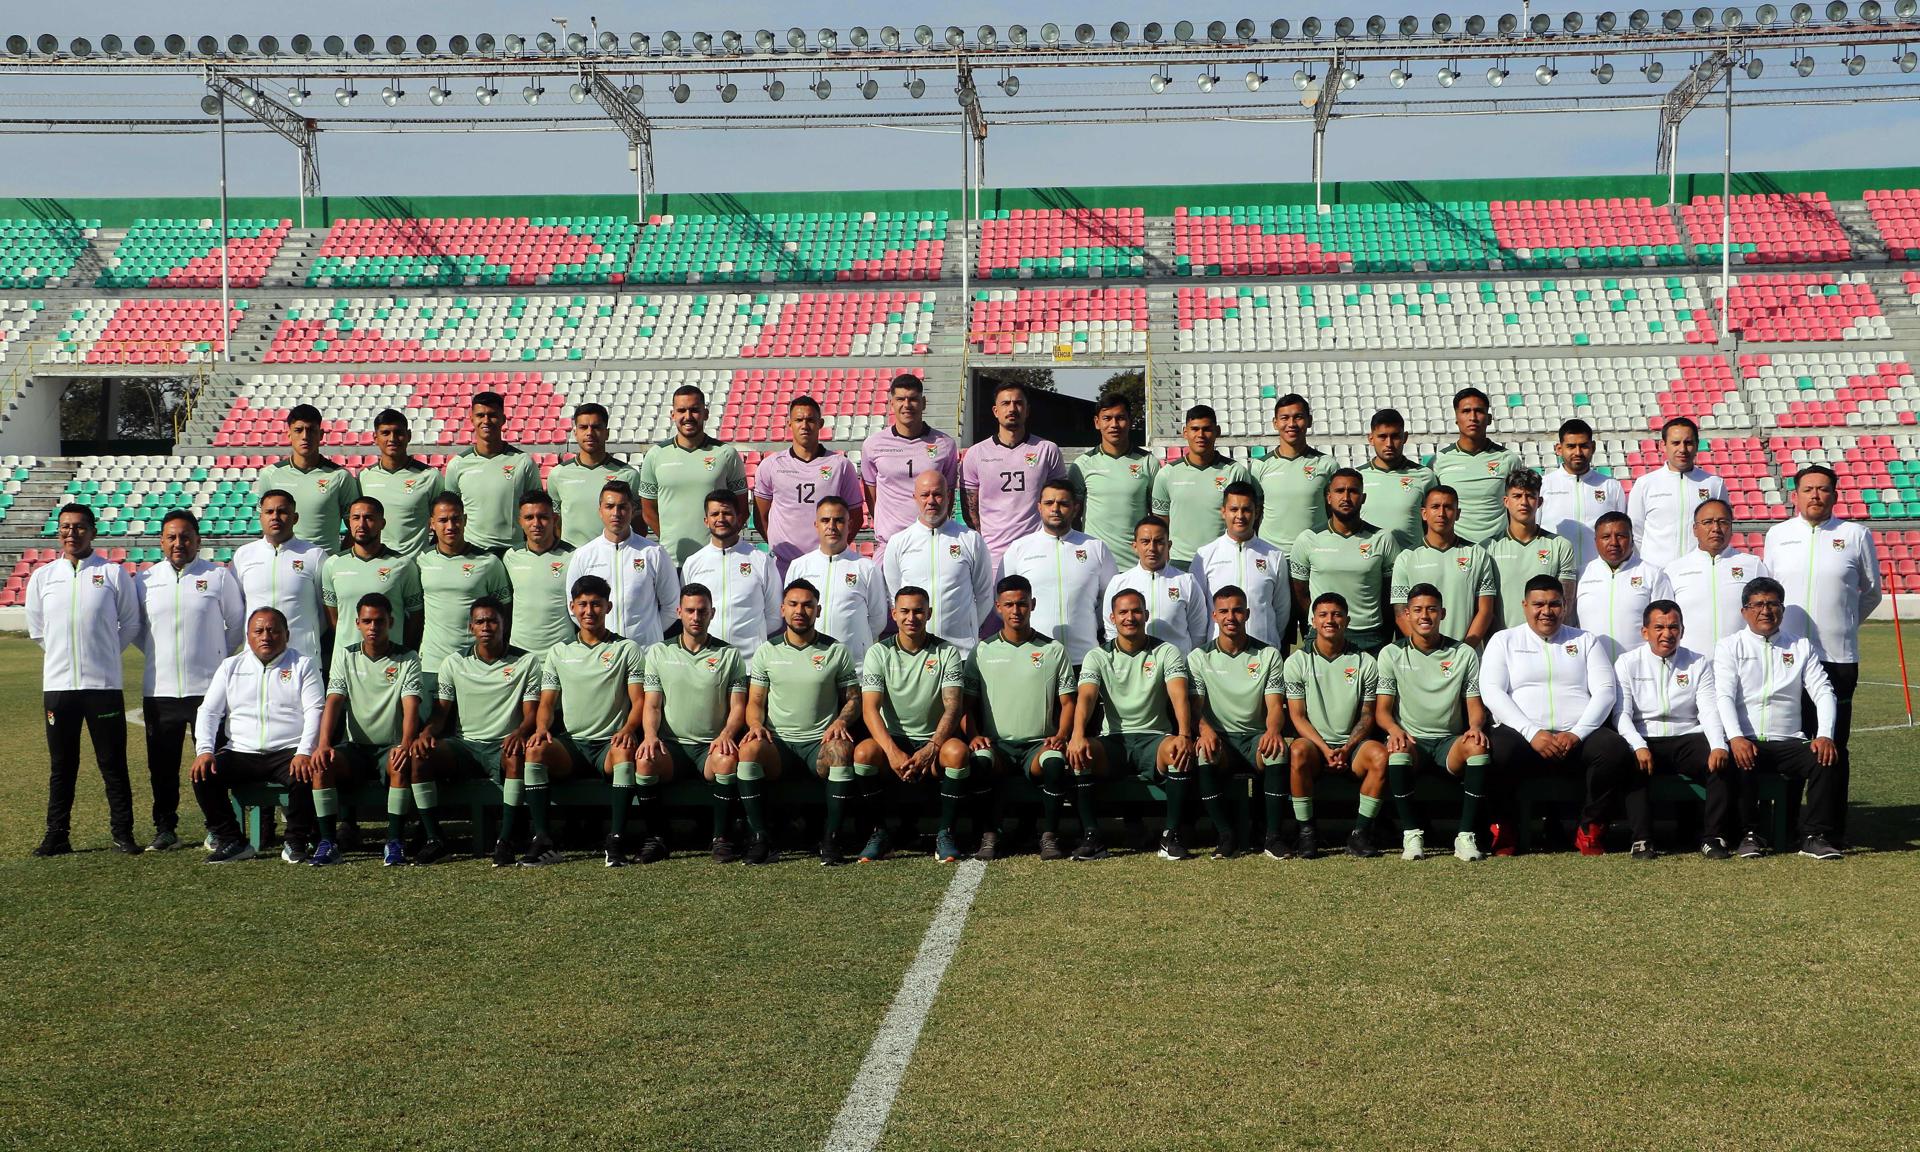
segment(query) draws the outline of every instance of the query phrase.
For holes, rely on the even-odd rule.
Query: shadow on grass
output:
[[[1851,804],[1848,816],[1849,842],[1852,847],[1875,852],[1908,852],[1920,850],[1920,804],[1879,806]]]

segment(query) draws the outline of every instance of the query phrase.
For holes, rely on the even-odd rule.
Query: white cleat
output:
[[[1463,861],[1476,861],[1484,859],[1484,854],[1478,846],[1474,833],[1464,831],[1457,834],[1454,843],[1454,856]]]
[[[1403,861],[1416,861],[1421,859],[1426,855],[1424,831],[1416,829],[1403,830],[1403,846],[1401,857]]]

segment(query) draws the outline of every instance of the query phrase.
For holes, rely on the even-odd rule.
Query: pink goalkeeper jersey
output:
[[[884,548],[886,541],[918,518],[912,492],[916,477],[930,468],[938,469],[946,478],[950,488],[958,488],[958,446],[951,436],[928,425],[918,437],[902,436],[889,424],[863,441],[859,480],[874,489],[874,504],[869,516],[877,542]]]
[[[853,509],[863,508],[864,496],[851,459],[841,452],[826,452],[810,462],[799,459],[791,449],[764,457],[758,465],[753,487],[754,497],[770,501],[768,522],[763,529],[782,578],[790,561],[818,546],[815,524],[818,501],[830,496],[840,497]]]
[[[1042,484],[1065,475],[1067,470],[1056,444],[1029,434],[1024,440],[1008,448],[991,436],[969,447],[961,460],[962,489],[977,492],[983,539],[988,546],[997,573],[1001,556],[1015,540],[1040,529],[1037,505]]]

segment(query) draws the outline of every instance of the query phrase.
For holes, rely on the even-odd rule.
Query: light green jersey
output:
[[[558,721],[568,734],[578,741],[609,741],[629,719],[633,706],[628,686],[644,684],[644,657],[638,646],[626,638],[612,635],[591,646],[577,639],[553,647],[541,657],[541,693],[556,692],[559,696]]]
[[[351,549],[328,558],[322,570],[322,601],[337,612],[334,646],[335,662],[344,649],[359,646],[361,639],[357,628],[358,602],[365,594],[378,593],[390,600],[393,617],[389,634],[396,648],[404,643],[407,622],[423,609],[423,593],[418,565],[415,556],[384,548],[374,558],[362,559]]]
[[[610,455],[597,466],[587,466],[576,457],[570,457],[553,467],[548,473],[545,487],[553,500],[560,519],[560,538],[576,549],[604,531],[598,511],[602,486],[613,480],[624,481],[638,493],[640,471],[624,460]]]
[[[1360,646],[1375,646],[1386,641],[1393,632],[1393,620],[1388,598],[1394,562],[1402,549],[1397,537],[1390,531],[1363,521],[1360,529],[1351,535],[1342,535],[1331,528],[1301,532],[1289,554],[1290,578],[1308,583],[1308,603],[1326,591],[1344,595],[1349,605],[1349,632]]]
[[[376,461],[361,470],[357,477],[361,494],[381,500],[385,522],[382,540],[401,554],[415,554],[431,546],[428,537],[432,502],[445,490],[443,475],[422,461],[409,457],[400,469],[390,471]]]
[[[512,588],[499,558],[471,546],[463,552],[449,556],[435,548],[421,554],[417,560],[423,595],[424,628],[420,654],[424,668],[437,667],[448,655],[470,649],[469,611],[474,601],[489,595],[511,606]]]
[[[859,675],[845,646],[819,632],[803,647],[792,644],[785,630],[759,647],[749,661],[750,683],[766,690],[766,723],[775,733],[790,741],[819,741],[841,709],[845,689],[858,688]]]
[[[435,694],[440,705],[454,710],[460,738],[475,742],[499,741],[522,725],[524,704],[538,701],[540,689],[540,658],[517,647],[507,646],[498,660],[487,662],[471,651],[447,655],[439,666]]]
[[[1390,588],[1390,602],[1396,606],[1406,603],[1409,591],[1420,584],[1432,584],[1440,591],[1445,614],[1441,623],[1441,633],[1452,640],[1463,640],[1477,610],[1479,596],[1498,596],[1498,584],[1491,559],[1482,547],[1456,538],[1455,545],[1445,549],[1437,549],[1425,544],[1399,554],[1395,560]]]
[[[1549,575],[1563,582],[1577,580],[1573,543],[1565,537],[1540,529],[1532,541],[1523,543],[1509,536],[1504,528],[1483,543],[1495,567],[1503,629],[1524,625],[1524,589],[1530,578],[1539,575]]]
[[[1395,716],[1399,724],[1414,738],[1432,740],[1458,736],[1466,730],[1465,698],[1479,698],[1479,655],[1471,647],[1456,641],[1445,641],[1429,653],[1423,653],[1410,644],[1389,646],[1377,658],[1379,695],[1396,698]]]
[[[346,512],[352,501],[360,496],[360,488],[354,475],[342,466],[324,457],[312,469],[301,469],[286,461],[268,465],[259,472],[255,486],[256,496],[277,488],[293,496],[298,517],[294,530],[297,537],[332,553],[340,550]]]
[[[709,744],[724,731],[734,697],[747,695],[749,682],[748,671],[737,650],[709,635],[701,646],[689,652],[679,636],[648,647],[644,665],[643,689],[663,696],[663,729],[660,738],[687,744]]]
[[[932,737],[944,712],[943,694],[946,689],[963,689],[963,658],[957,647],[929,633],[920,652],[909,652],[900,645],[897,634],[870,646],[865,656],[861,677],[862,692],[881,694],[881,718],[888,729],[906,737],[910,741],[923,743]]]
[[[1170,560],[1183,566],[1190,563],[1196,549],[1223,534],[1224,528],[1221,508],[1225,486],[1236,481],[1252,481],[1253,475],[1244,464],[1220,454],[1214,463],[1203,467],[1195,466],[1184,457],[1159,469],[1154,478],[1152,488],[1152,511],[1170,520]]]
[[[1285,696],[1282,650],[1248,636],[1241,651],[1233,655],[1221,650],[1217,638],[1186,656],[1192,689],[1202,698],[1211,726],[1225,735],[1252,735],[1267,730],[1267,699]]]
[[[1173,646],[1163,642],[1151,643],[1138,652],[1130,654],[1120,649],[1116,639],[1088,652],[1081,669],[1078,684],[1098,686],[1103,717],[1101,735],[1112,735],[1156,733],[1164,735],[1174,734],[1176,726],[1167,685],[1174,680],[1188,680],[1185,661]]]
[[[1307,448],[1298,457],[1289,458],[1270,454],[1256,465],[1255,476],[1263,495],[1263,514],[1259,531],[1262,538],[1288,554],[1301,532],[1326,528],[1325,494],[1332,474],[1338,467],[1332,457],[1319,450]]]
[[[519,496],[541,487],[540,468],[533,456],[510,444],[492,456],[482,456],[470,447],[453,456],[445,466],[445,489],[461,494],[467,518],[466,538],[470,544],[485,550],[502,550],[524,540],[517,521]]]
[[[1371,460],[1357,470],[1362,474],[1365,499],[1361,515],[1368,521],[1395,533],[1404,549],[1417,546],[1424,534],[1424,525],[1419,516],[1425,494],[1439,483],[1431,469],[1409,462],[1400,469],[1382,469]]]
[[[1378,688],[1377,665],[1373,657],[1349,645],[1331,660],[1321,655],[1317,640],[1293,652],[1284,663],[1283,672],[1287,698],[1306,700],[1308,718],[1328,747],[1342,747],[1366,710],[1373,708]]]
[[[660,542],[678,566],[708,542],[710,535],[704,520],[706,495],[720,489],[742,495],[748,491],[744,463],[734,447],[709,437],[693,449],[682,448],[672,436],[654,445],[644,456],[639,472],[638,496],[656,502]]]
[[[1005,741],[1039,740],[1056,735],[1060,720],[1060,697],[1071,697],[1076,691],[1075,677],[1063,644],[1036,632],[1018,645],[1005,639],[1004,632],[997,632],[980,643],[968,657],[963,668],[968,693],[980,702],[981,733]]]
[[[511,634],[513,641],[530,651],[543,652],[578,635],[569,613],[566,579],[574,548],[563,542],[557,542],[551,549],[537,553],[524,548],[510,549],[501,560],[513,592]]]
[[[1067,479],[1084,511],[1084,530],[1107,545],[1116,556],[1130,556],[1135,524],[1152,510],[1153,485],[1160,467],[1153,455],[1140,448],[1115,457],[1097,447],[1070,461]]]
[[[1503,526],[1506,520],[1504,501],[1506,476],[1524,466],[1518,454],[1502,445],[1490,441],[1486,449],[1478,453],[1469,453],[1459,448],[1457,442],[1446,446],[1435,457],[1431,467],[1439,483],[1454,488],[1458,494],[1459,518],[1455,526],[1456,535],[1466,540],[1484,542]]]
[[[415,653],[393,645],[382,658],[368,657],[362,645],[356,644],[347,650],[335,649],[333,669],[328,680],[327,695],[344,697],[348,703],[345,728],[347,742],[388,747],[398,742],[403,734],[402,699],[409,696],[420,702],[420,718],[424,721],[430,708],[422,686],[421,666]]]

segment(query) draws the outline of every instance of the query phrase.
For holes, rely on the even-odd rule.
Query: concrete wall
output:
[[[64,377],[23,377],[19,391],[6,406],[4,422],[0,422],[0,454],[32,455],[55,458],[61,454],[60,399],[69,381]]]

